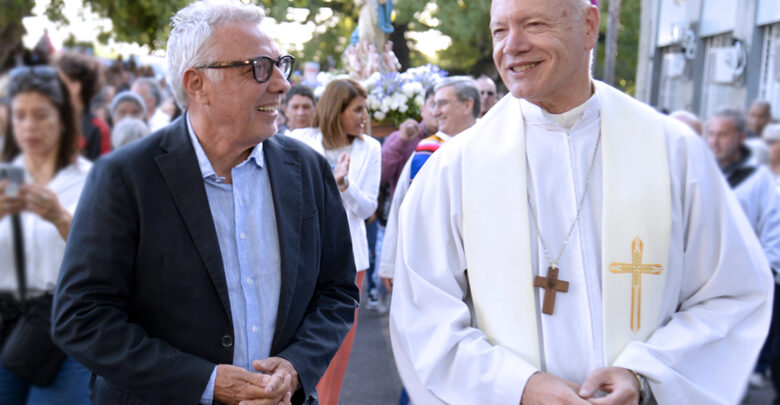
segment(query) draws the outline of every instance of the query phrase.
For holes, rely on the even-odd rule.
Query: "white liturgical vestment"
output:
[[[438,150],[418,174],[402,205],[390,326],[391,339],[399,372],[414,404],[519,404],[528,378],[541,369],[580,385],[597,367],[622,366],[645,375],[659,404],[737,404],[768,330],[773,284],[763,251],[704,143],[681,123],[652,112],[627,107],[637,103],[598,82],[594,96],[581,107],[570,128],[531,103],[508,96],[501,100],[481,121]],[[603,134],[605,108],[611,117],[624,110],[627,131],[652,131],[643,123],[656,121],[661,150],[648,151],[647,161],[630,155],[646,169],[620,174],[621,184],[614,184],[614,171],[603,173],[606,161],[611,169],[622,151],[613,142],[624,134]],[[559,279],[569,282],[568,292],[556,294],[553,316],[540,313],[545,292],[531,285],[534,276],[546,276],[549,264],[523,199],[535,205],[541,233],[552,257],[557,256],[572,223],[576,223],[558,264]],[[512,297],[504,307],[486,305],[484,286],[472,285],[475,259],[466,241],[479,240],[499,256],[526,250],[531,257],[518,259],[517,265],[498,266],[480,280],[493,280],[487,292],[499,297]],[[476,196],[464,187],[464,180],[472,176],[473,159],[525,161],[522,177],[511,170],[494,172],[486,182],[504,184],[493,191],[480,189]],[[465,237],[464,226],[495,214],[474,209],[474,200],[492,208],[501,198],[514,198],[520,214],[507,214],[507,220],[491,234]],[[632,264],[658,265],[656,273],[628,274],[610,271]],[[649,232],[637,231],[637,241],[613,240],[612,234],[633,235],[634,222],[649,224]],[[635,206],[614,206],[613,199],[636,193],[640,198]],[[578,204],[586,185],[594,150],[596,155],[588,190],[577,221]],[[632,277],[639,281],[635,285],[639,312],[632,309]],[[524,141],[505,146],[515,127]],[[645,187],[660,189],[661,200],[655,202]],[[519,320],[496,328],[495,319]],[[645,184],[646,173],[656,173],[653,184]],[[625,289],[612,286],[613,280],[627,283]],[[625,233],[615,224],[626,218]],[[464,199],[472,208],[464,212]],[[517,193],[518,183],[527,189]]]

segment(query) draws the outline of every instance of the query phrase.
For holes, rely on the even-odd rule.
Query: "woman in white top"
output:
[[[13,218],[18,218],[23,251],[27,305],[51,312],[51,294],[56,284],[73,213],[85,182],[91,164],[78,155],[79,126],[75,118],[67,89],[54,68],[45,66],[15,68],[10,74],[9,96],[11,101],[10,118],[11,124],[2,155],[3,162],[23,169],[25,179],[21,186],[8,180],[0,180],[0,313],[0,338],[6,352],[18,340],[8,338],[13,329],[23,323],[15,319],[24,310],[19,301]],[[66,358],[61,364],[52,366],[56,374],[51,384],[36,385],[30,381],[39,381],[39,375],[22,377],[4,366],[0,366],[0,396],[4,404],[53,404],[68,403],[89,404],[89,371],[70,358]],[[38,354],[40,339],[29,339],[36,342],[35,350],[16,350],[22,361],[34,361],[25,357],[27,353]],[[2,364],[8,365],[4,352]],[[45,334],[41,339],[49,338],[48,329]]]
[[[364,134],[364,129],[369,117],[366,108],[367,91],[356,81],[349,79],[340,79],[332,82],[327,86],[317,105],[317,112],[313,128],[305,128],[292,131],[289,135],[306,143],[326,157],[334,171],[334,176],[341,192],[342,200],[348,219],[356,268],[358,270],[356,284],[361,288],[364,274],[369,265],[369,252],[365,224],[365,220],[376,211],[381,169],[381,147],[378,141]],[[320,405],[338,405],[338,399],[353,341],[356,326],[355,322],[317,387]]]

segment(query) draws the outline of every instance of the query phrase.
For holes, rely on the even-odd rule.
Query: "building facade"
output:
[[[780,0],[642,0],[642,23],[639,48],[636,97],[663,111],[688,110],[705,119],[717,109],[728,106],[745,110],[754,99],[764,99],[771,102],[773,117],[780,118]]]

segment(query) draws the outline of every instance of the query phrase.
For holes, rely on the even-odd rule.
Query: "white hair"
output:
[[[209,62],[213,52],[213,34],[216,28],[223,24],[230,23],[253,23],[260,24],[265,15],[263,9],[254,5],[249,5],[233,0],[204,0],[195,2],[177,12],[171,19],[171,31],[167,44],[167,54],[168,76],[177,103],[184,111],[189,103],[189,98],[182,84],[183,75],[186,70]],[[223,77],[217,70],[207,69],[206,74],[211,80],[218,81]]]
[[[141,120],[129,117],[123,119],[118,123],[114,127],[111,134],[111,140],[113,149],[117,149],[129,143],[146,136],[150,133],[149,127]]]

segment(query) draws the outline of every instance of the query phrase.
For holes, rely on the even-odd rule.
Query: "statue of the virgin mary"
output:
[[[351,74],[359,79],[365,79],[376,71],[387,71],[393,68],[385,66],[383,54],[387,37],[394,30],[391,21],[391,16],[393,8],[393,0],[355,0],[355,5],[360,8],[360,13],[357,27],[351,37],[350,43],[343,56],[344,66]]]

